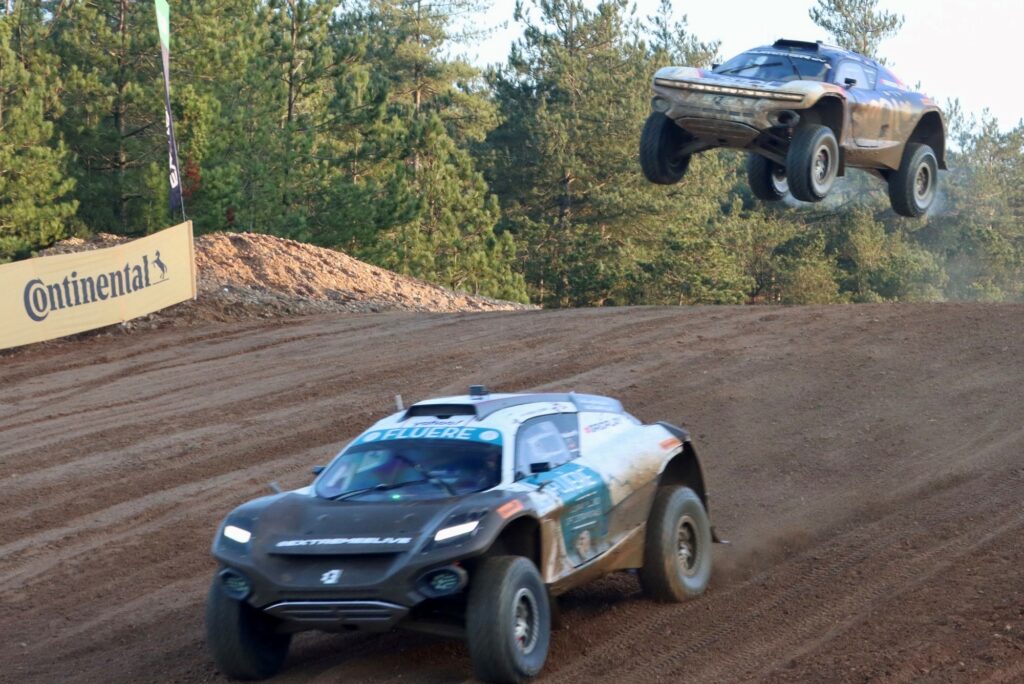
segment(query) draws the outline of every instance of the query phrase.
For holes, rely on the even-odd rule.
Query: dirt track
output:
[[[613,394],[642,419],[672,419],[691,427],[713,491],[712,519],[734,545],[717,549],[710,593],[686,605],[662,606],[641,599],[633,576],[617,575],[563,597],[566,627],[556,633],[542,682],[637,681],[1024,681],[1024,306],[907,305],[814,308],[621,309],[455,315],[407,314],[321,317],[284,322],[158,330],[118,339],[97,338],[0,357],[0,681],[188,682],[220,680],[202,643],[202,604],[214,565],[207,551],[217,522],[233,505],[267,491],[268,481],[298,487],[354,433],[392,408],[391,395],[401,392],[407,400],[460,391],[478,381],[500,390],[567,389]],[[301,635],[280,682],[388,681],[453,683],[470,677],[464,645],[438,638],[398,632],[376,637]]]

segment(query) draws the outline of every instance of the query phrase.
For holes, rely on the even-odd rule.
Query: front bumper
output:
[[[237,594],[249,604],[281,619],[284,631],[357,629],[380,631],[389,629],[405,618],[413,608],[429,599],[456,596],[466,587],[467,574],[460,564],[486,553],[500,529],[500,518],[489,516],[474,533],[465,538],[437,545],[428,538],[401,552],[368,554],[301,554],[267,553],[265,549],[227,543],[215,545],[213,554],[226,570],[220,573],[244,578],[244,589]],[[429,580],[441,569],[458,577],[457,581],[445,584],[440,592]]]
[[[410,612],[408,607],[382,601],[354,601],[323,600],[315,601],[289,600],[275,603],[265,607],[264,611],[285,623],[295,631],[312,630],[336,631],[340,629],[353,629],[371,631],[385,631],[395,626]]]
[[[744,147],[752,142],[757,136],[773,127],[774,115],[783,110],[798,110],[804,107],[806,98],[803,94],[757,88],[738,87],[680,79],[654,78],[655,107],[697,138],[713,141],[717,144],[736,147]]]

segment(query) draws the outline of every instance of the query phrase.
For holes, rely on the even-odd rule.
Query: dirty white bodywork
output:
[[[539,520],[541,533],[540,572],[555,594],[611,571],[642,566],[644,530],[659,478],[668,463],[683,451],[684,444],[662,425],[645,425],[623,410],[618,401],[589,395],[569,395],[577,398],[571,401],[531,401],[496,410],[485,415],[436,415],[410,416],[404,409],[379,421],[354,440],[355,444],[366,434],[390,430],[416,428],[433,431],[428,435],[443,438],[463,428],[488,428],[502,434],[502,481],[496,488],[518,496],[523,508],[515,517],[531,516]],[[516,472],[516,447],[520,429],[531,420],[554,416],[576,417],[579,456],[551,470],[526,476]],[[479,402],[523,401],[530,395],[490,394],[483,397],[462,396],[438,398],[418,403],[413,407],[472,406]]]

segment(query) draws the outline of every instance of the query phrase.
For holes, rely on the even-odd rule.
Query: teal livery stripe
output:
[[[497,445],[502,445],[502,436],[500,431],[490,428],[446,427],[407,427],[368,431],[355,440],[352,445],[358,445],[382,441],[409,439],[435,439],[480,442]]]

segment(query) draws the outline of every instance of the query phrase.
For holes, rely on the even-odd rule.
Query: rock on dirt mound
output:
[[[370,312],[393,311],[448,312],[514,310],[534,307],[454,291],[410,277],[400,275],[355,259],[341,252],[272,236],[252,233],[215,233],[195,238],[199,293],[197,299],[128,323],[124,327],[156,327],[171,323],[210,320],[233,320],[333,312]],[[43,254],[64,253],[109,247],[126,241],[118,235],[100,234],[87,240],[72,238],[59,243]]]

